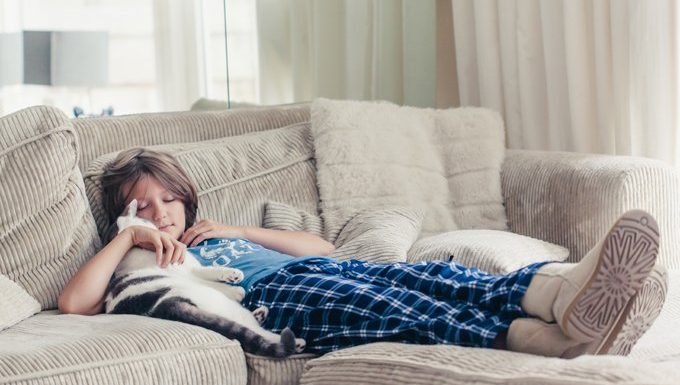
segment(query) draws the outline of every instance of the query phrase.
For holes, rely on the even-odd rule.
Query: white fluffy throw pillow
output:
[[[402,206],[423,208],[425,212],[422,228],[422,237],[459,229],[507,229],[506,216],[502,198],[500,171],[505,153],[504,124],[499,114],[489,109],[469,107],[441,110],[400,106],[387,102],[345,101],[317,99],[311,105],[311,131],[313,136],[321,210],[327,239],[334,240],[341,223],[345,223],[351,214],[361,209]]]
[[[418,240],[409,251],[409,262],[433,260],[448,260],[470,267],[475,267],[493,274],[503,274],[511,272],[535,262],[548,261],[563,261],[567,259],[569,251],[564,247],[529,237],[508,232],[491,230],[459,230],[441,234]]]

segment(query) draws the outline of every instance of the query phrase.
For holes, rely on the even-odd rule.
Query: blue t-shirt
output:
[[[318,256],[295,257],[269,249],[245,239],[237,238],[224,238],[220,239],[211,239],[201,242],[198,246],[187,248],[203,266],[221,266],[235,268],[241,270],[244,275],[243,281],[239,283],[248,293],[256,283],[286,266],[312,260],[331,261],[331,258]]]

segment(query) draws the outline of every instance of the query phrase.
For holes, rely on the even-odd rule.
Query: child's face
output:
[[[163,186],[157,179],[152,176],[147,175],[141,177],[133,186],[125,185],[122,188],[123,196],[127,196],[126,207],[133,199],[137,199],[138,205],[137,216],[153,222],[160,231],[170,234],[174,239],[178,239],[183,233],[185,229],[185,210],[184,203],[167,190]]]

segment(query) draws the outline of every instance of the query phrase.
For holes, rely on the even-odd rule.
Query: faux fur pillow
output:
[[[0,274],[0,301],[0,331],[7,328],[40,311],[41,307],[37,300],[28,294],[25,290],[5,276]]]
[[[361,210],[353,214],[341,230],[335,242],[336,250],[329,256],[341,260],[356,259],[374,262],[404,262],[407,258],[407,252],[418,236],[423,216],[423,210],[406,207],[393,207],[393,208]],[[273,229],[299,231],[305,231],[320,235],[323,231],[322,221],[320,217],[288,205],[276,202],[267,202],[265,209],[263,227]]]
[[[445,233],[422,239],[416,242],[409,251],[409,262],[432,260],[448,260],[470,267],[475,267],[493,274],[505,274],[513,271],[535,262],[548,261],[565,261],[570,252],[564,247],[525,236],[503,231],[487,230],[460,230]]]
[[[422,237],[460,229],[484,229],[507,230],[506,217],[501,189],[500,169],[505,155],[505,138],[503,121],[499,114],[489,109],[469,107],[439,110],[400,106],[386,102],[346,101],[316,99],[311,106],[311,128],[314,144],[321,210],[327,239],[334,240],[341,223],[345,223],[351,213],[368,208],[404,206],[424,208],[425,212],[422,228]]]

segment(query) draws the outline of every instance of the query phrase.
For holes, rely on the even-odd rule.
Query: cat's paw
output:
[[[260,325],[264,322],[267,317],[268,313],[268,308],[265,306],[260,306],[252,312],[253,315]]]
[[[306,347],[306,342],[304,339],[300,338],[296,338],[295,341],[295,352],[298,353],[302,353]]]
[[[218,276],[218,280],[222,282],[231,283],[238,283],[242,281],[244,277],[243,273],[240,269],[229,268],[223,267],[225,268],[220,268]]]
[[[228,289],[230,289],[228,294],[227,295],[229,298],[235,301],[240,302],[244,299],[245,295],[245,289],[239,286],[235,286]]]

